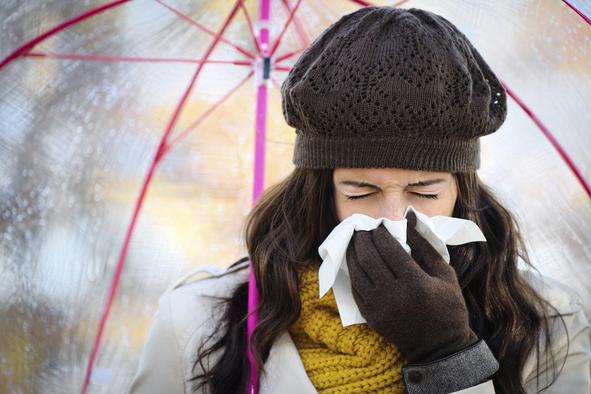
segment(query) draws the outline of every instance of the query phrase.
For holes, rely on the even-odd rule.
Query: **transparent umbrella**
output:
[[[382,5],[424,8],[446,17],[468,36],[506,86],[511,98],[507,120],[498,132],[483,138],[481,175],[516,215],[526,237],[531,257],[540,270],[578,290],[585,300],[591,300],[591,244],[590,137],[591,111],[591,7],[587,1],[426,1],[373,2],[344,0],[200,1],[178,0],[68,1],[48,0],[42,5],[12,0],[0,3],[0,295],[0,392],[123,392],[131,380],[159,295],[182,273],[204,265],[223,267],[247,254],[242,235],[244,219],[265,186],[277,182],[292,170],[291,156],[295,134],[283,121],[278,87],[299,55],[319,33],[343,15],[363,6]],[[591,303],[586,306],[591,318]]]

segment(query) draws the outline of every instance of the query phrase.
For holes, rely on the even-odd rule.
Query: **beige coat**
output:
[[[247,261],[230,270],[217,270],[213,268],[203,268],[193,271],[170,288],[161,296],[158,310],[153,321],[130,392],[143,394],[154,393],[180,394],[191,392],[191,384],[186,382],[193,374],[191,370],[197,347],[204,335],[212,333],[220,311],[213,308],[214,301],[205,295],[228,297],[238,283],[247,281]],[[564,286],[547,277],[525,271],[526,276],[531,284],[563,314],[570,340],[566,362],[557,380],[546,393],[565,394],[591,393],[591,363],[590,324],[583,312],[582,301]],[[287,331],[273,345],[265,365],[268,374],[261,376],[260,393],[302,394],[317,393],[306,373],[296,348]],[[567,337],[560,319],[553,317],[553,332],[559,367],[567,351]],[[536,393],[535,355],[531,355],[527,362],[523,379],[528,393]],[[464,394],[495,393],[492,381],[487,382],[456,392]],[[540,379],[541,388],[550,377],[541,374]],[[210,276],[203,278],[195,278],[199,272],[208,272]],[[547,368],[542,364],[541,370]]]

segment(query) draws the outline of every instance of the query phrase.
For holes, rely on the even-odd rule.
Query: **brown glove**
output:
[[[353,295],[361,313],[371,328],[395,345],[410,363],[425,363],[459,351],[480,340],[469,326],[469,315],[455,271],[430,244],[415,230],[416,216],[411,210],[407,216],[408,221],[407,242],[411,248],[412,258],[382,224],[372,231],[356,231],[347,249],[346,259],[351,279]]]

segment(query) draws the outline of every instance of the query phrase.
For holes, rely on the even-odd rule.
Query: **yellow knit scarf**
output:
[[[305,369],[311,381],[319,393],[404,393],[404,383],[401,370],[406,362],[395,346],[389,343],[365,324],[357,324],[345,327],[342,326],[332,289],[319,299],[318,268],[316,264],[309,263],[302,266],[299,271],[300,293],[302,308],[299,320],[288,330],[297,348]]]

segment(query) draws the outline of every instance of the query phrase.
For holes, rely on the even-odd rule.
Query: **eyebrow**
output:
[[[339,185],[346,185],[360,187],[367,187],[379,190],[382,189],[376,185],[371,184],[364,181],[342,180],[344,181],[339,182]],[[426,180],[410,183],[406,186],[416,187],[419,186],[428,186],[440,183],[445,182],[445,179],[439,178],[434,179]]]

